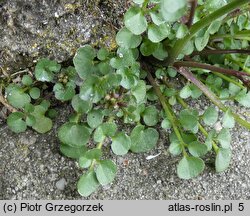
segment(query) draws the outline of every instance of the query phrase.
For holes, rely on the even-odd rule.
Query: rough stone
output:
[[[60,180],[56,182],[56,188],[59,190],[64,190],[67,183],[65,179],[66,178],[61,178]]]
[[[124,7],[126,1],[94,0],[45,0],[41,1],[31,0],[2,0],[0,3],[0,67],[3,73],[9,74],[28,67],[33,66],[35,61],[40,58],[46,57],[62,62],[68,61],[74,54],[77,48],[78,48],[86,43],[90,43],[97,47],[107,45],[111,48],[115,46],[114,39],[116,28],[119,24]]]

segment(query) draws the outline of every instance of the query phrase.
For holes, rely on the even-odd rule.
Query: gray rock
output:
[[[117,26],[124,8],[124,1],[98,0],[46,0],[40,1],[34,0],[2,0],[0,3],[0,68],[6,73],[12,73],[23,68],[32,67],[37,59],[44,57],[54,59],[60,62],[66,61],[72,58],[77,48],[86,43],[91,43],[96,46],[100,46],[109,45],[109,47],[114,47],[114,37]]]
[[[57,189],[62,191],[63,190],[64,190],[67,183],[65,179],[66,178],[61,178],[60,180],[56,182],[56,187]]]

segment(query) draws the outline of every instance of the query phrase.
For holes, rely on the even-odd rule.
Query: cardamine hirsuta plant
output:
[[[245,120],[226,104],[232,100],[240,106],[250,107],[250,58],[249,54],[250,28],[250,0],[133,0],[133,3],[124,15],[124,26],[116,33],[117,50],[112,50],[107,47],[98,49],[86,44],[77,50],[73,60],[73,66],[63,68],[57,62],[47,59],[40,59],[35,67],[34,75],[24,74],[20,83],[11,82],[11,77],[6,76],[0,81],[1,89],[0,101],[6,106],[9,111],[7,122],[11,130],[17,133],[25,131],[28,126],[41,133],[47,133],[52,127],[52,119],[57,115],[50,102],[56,99],[70,104],[74,111],[67,122],[60,126],[58,130],[58,137],[60,141],[60,151],[65,155],[78,161],[79,167],[83,169],[83,173],[77,184],[78,192],[83,196],[88,196],[96,190],[99,186],[111,183],[115,177],[117,168],[114,162],[103,157],[103,148],[110,148],[114,154],[123,156],[129,152],[137,153],[146,152],[156,147],[159,136],[156,126],[160,126],[169,133],[168,150],[171,154],[179,158],[177,166],[177,175],[183,179],[193,178],[202,173],[205,166],[204,159],[208,153],[215,156],[215,168],[217,172],[222,172],[230,165],[231,151],[231,139],[230,130],[237,123],[250,129],[250,123]],[[200,100],[201,95],[205,95],[213,104],[201,112],[187,105],[186,99]],[[214,126],[218,119],[219,112],[223,113],[221,130],[215,130]],[[125,130],[117,126],[117,122],[129,125],[130,130]],[[178,103],[182,108],[176,109]]]

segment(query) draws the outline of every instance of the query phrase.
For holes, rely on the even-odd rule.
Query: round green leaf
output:
[[[75,95],[72,100],[71,102],[72,106],[77,113],[87,113],[90,109],[91,111],[92,105],[93,104],[88,101],[86,101],[80,100],[82,99],[78,96],[80,95]]]
[[[97,142],[103,142],[106,137],[110,137],[114,136],[117,129],[117,125],[115,123],[111,122],[106,122],[102,124],[95,130],[94,135],[94,141]]]
[[[176,21],[182,17],[182,15],[183,17],[186,11],[185,7],[181,8],[180,9],[176,11],[166,12],[166,11],[162,6],[160,9],[161,15],[164,19],[164,20],[168,22],[172,22]],[[165,1],[163,0],[162,0],[163,2]],[[185,1],[187,0],[183,0]]]
[[[84,156],[88,159],[94,160],[93,159],[99,160],[101,158],[102,154],[102,153],[101,149],[93,148],[95,149],[91,149],[86,152]]]
[[[217,137],[217,139],[220,143],[222,147],[226,149],[230,147],[231,140],[231,136],[229,130],[230,129],[224,128],[220,131],[220,132]]]
[[[207,31],[205,34],[200,37],[196,37],[195,40],[195,45],[198,51],[202,51],[207,45],[209,41],[209,34]]]
[[[209,12],[213,12],[213,11],[218,9],[219,8],[223,7],[226,3],[227,5],[227,1],[210,0],[205,0],[207,1],[204,1],[204,5]]]
[[[173,142],[172,141],[169,147],[169,151],[173,156],[177,156],[177,155],[181,154],[182,150],[182,146],[180,142],[176,141]]]
[[[78,163],[81,168],[87,168],[91,165],[92,161],[92,160],[89,159],[83,156],[84,157],[80,157]]]
[[[84,146],[78,147],[74,147],[61,143],[60,146],[60,150],[62,154],[70,158],[77,159],[84,155],[87,150],[88,149]]]
[[[220,148],[216,155],[215,165],[216,171],[217,172],[222,172],[224,171],[229,167],[231,159],[232,154],[231,150],[227,148],[227,149]]]
[[[93,138],[95,142],[103,142],[105,140],[106,136],[103,132],[101,127],[99,127],[101,126],[97,127],[94,133]]]
[[[89,112],[87,116],[87,121],[88,125],[92,128],[96,128],[97,127],[102,123],[104,116],[101,110],[93,110]]]
[[[154,43],[151,41],[147,39],[145,39],[145,41],[141,44],[140,49],[141,54],[144,56],[149,56],[153,54],[157,49],[158,47],[158,43]]]
[[[47,114],[48,117],[52,119],[55,119],[58,115],[58,111],[55,109],[49,109],[46,114]]]
[[[180,24],[180,25],[176,33],[176,38],[180,39],[186,36],[186,33],[187,35],[189,31],[187,26],[183,24]]]
[[[58,136],[61,142],[71,146],[74,147],[78,147],[86,145],[87,141],[88,142],[90,135],[88,128],[83,125],[74,123],[67,122],[69,123],[66,123],[60,127],[58,132]]]
[[[24,75],[22,78],[22,82],[25,86],[29,86],[32,85],[33,81],[31,77],[28,75]]]
[[[148,36],[149,40],[153,41],[151,42],[157,43],[165,39],[170,33],[170,31],[171,29],[169,25],[164,23],[165,24],[162,24],[158,26],[154,24],[149,25],[148,30]]]
[[[194,44],[193,40],[189,40],[183,49],[181,54],[186,55],[190,55],[194,50]]]
[[[191,96],[192,92],[192,90],[191,90],[189,85],[185,85],[180,92],[180,97],[184,99],[185,99]]]
[[[50,82],[52,81],[54,77],[54,73],[56,73],[60,71],[61,67],[62,66],[55,61],[52,61],[48,59],[40,59],[36,65],[35,70],[35,76],[37,80],[44,82]]]
[[[92,170],[88,172],[87,173],[82,175],[79,180],[77,184],[77,189],[80,195],[86,197],[90,195],[91,194],[96,191],[100,184],[99,183],[96,177],[96,175],[94,171]]]
[[[198,122],[198,117],[191,112],[192,111],[187,110],[183,110],[180,112],[179,119],[179,120],[182,126],[187,130],[191,130],[192,131],[196,126],[197,128]]]
[[[20,112],[14,112],[9,115],[7,119],[7,123],[9,127],[13,132],[17,133],[24,132],[27,128],[26,122],[23,120],[24,116],[24,114]]]
[[[188,149],[190,153],[191,154],[196,157],[200,157],[206,154],[207,152],[207,146],[197,141],[195,141],[188,144]]]
[[[40,105],[35,106],[35,107],[34,111],[31,114],[34,116],[35,120],[35,124],[32,125],[32,128],[38,132],[41,133],[45,133],[51,130],[53,124],[52,123],[51,119],[46,117],[45,114],[47,110],[47,106],[46,109],[42,106],[42,102]],[[46,104],[45,103],[44,101],[44,107]]]
[[[44,110],[44,114],[45,112],[45,110],[46,112],[49,108],[51,104],[50,103],[48,100],[43,100],[40,104],[40,105]]]
[[[101,185],[106,185],[110,183],[114,180],[117,170],[117,168],[115,164],[110,160],[104,160],[100,162],[96,170],[95,169],[96,175],[96,176],[98,180]]]
[[[110,137],[114,136],[117,129],[117,125],[115,123],[111,122],[106,122],[104,123],[100,126],[103,132],[103,134],[107,135],[105,136],[110,136]]]
[[[106,60],[109,55],[109,51],[105,48],[101,48],[97,53],[97,58],[102,61]]]
[[[144,129],[144,126],[140,125],[138,125],[132,130],[131,137],[131,146],[130,150],[133,152],[137,153],[146,152],[152,149],[156,146],[159,137],[159,133],[153,128],[150,128]]]
[[[174,77],[176,77],[177,73],[176,69],[172,68],[173,67],[168,67],[167,72],[169,76],[173,78]]]
[[[158,13],[153,11],[154,12],[150,12],[150,16],[154,24],[158,25],[158,26],[164,23],[165,23],[165,21],[161,14],[162,13]]]
[[[139,46],[142,40],[142,37],[139,35],[135,35],[130,31],[126,28],[122,28],[117,34],[116,37],[116,41],[119,46],[126,48],[135,48]]]
[[[144,100],[146,96],[146,83],[144,81],[140,80],[136,86],[131,89],[132,96],[133,95],[136,99],[137,103],[141,103],[143,100],[144,102]]]
[[[38,99],[40,96],[40,89],[36,87],[34,87],[30,89],[29,94],[30,95],[32,99]]]
[[[113,137],[112,136],[112,141],[111,148],[113,152],[117,155],[123,155],[127,154],[129,150],[131,145],[131,141],[130,137],[123,132],[121,132],[117,134]]]
[[[96,71],[93,60],[96,56],[96,51],[89,45],[85,45],[77,50],[76,54],[73,59],[73,61],[76,71],[82,79],[85,79]]]
[[[219,29],[222,23],[222,20],[214,20],[210,25],[208,28],[209,35],[210,34],[215,34]]]
[[[155,126],[158,122],[159,118],[158,115],[158,111],[155,106],[149,106],[148,108],[147,106],[143,113],[143,115],[142,113],[143,119],[146,125],[151,126]]]
[[[36,120],[34,116],[29,114],[26,118],[26,120],[25,120],[27,125],[31,127],[36,123]]]
[[[55,96],[58,100],[65,101],[71,100],[75,94],[75,84],[71,82],[69,82],[65,85],[64,85],[61,83],[56,83],[53,88],[53,90],[55,94]]]
[[[235,100],[237,101],[242,105],[249,108],[250,106],[250,90],[247,94],[243,89],[236,97]]]
[[[235,125],[235,121],[233,116],[231,110],[227,110],[224,115],[223,118],[222,122],[222,126],[225,128],[233,128]]]
[[[202,117],[205,124],[210,125],[211,125],[211,126],[215,124],[218,118],[218,112],[215,108],[211,106],[210,108],[209,106],[208,110],[207,108]]]
[[[34,111],[35,107],[35,106],[29,103],[24,106],[24,111],[28,113],[30,113]]]
[[[194,84],[190,84],[191,93],[191,97],[195,99],[196,99],[202,95],[202,91],[196,86]]]
[[[124,87],[126,89],[130,89],[135,86],[136,86],[138,82],[138,78],[131,68],[122,68],[118,70],[117,69],[117,73],[121,75],[122,77],[121,83],[120,83],[122,87]]]
[[[7,95],[7,99],[10,104],[16,108],[22,108],[27,104],[31,102],[31,99],[29,95],[25,93],[24,93],[22,89],[18,87],[19,88],[14,88],[9,91]]]
[[[80,90],[80,94],[79,95],[82,100],[91,102],[92,103],[96,103],[98,102],[105,96],[106,92],[102,85],[104,80],[97,76],[89,76],[82,85]]]
[[[165,47],[164,47],[162,43],[159,43],[157,49],[153,52],[153,56],[159,60],[163,60],[168,57],[168,53]]]
[[[161,126],[163,129],[170,129],[172,126],[170,121],[166,118],[162,121]]]
[[[138,35],[142,34],[147,28],[147,21],[142,12],[140,8],[138,7],[132,7],[125,13],[124,17],[124,21],[125,25],[133,34]]]
[[[200,89],[194,85],[192,84],[188,84],[184,86],[180,92],[180,97],[185,99],[191,96],[195,99],[201,96],[202,93]]]
[[[212,150],[213,140],[216,132],[214,131],[216,130],[212,130],[210,131],[209,131],[208,135],[205,141],[205,145],[207,146],[207,150],[210,151]]]
[[[113,69],[109,63],[109,61],[104,61],[106,62],[100,62],[97,66],[99,70],[102,75],[110,74],[113,70]]]
[[[187,2],[186,0],[174,0],[176,1],[170,0],[161,0],[161,9],[166,13],[171,13],[175,12],[184,7],[186,7],[184,6],[188,3]]]
[[[197,176],[201,173],[202,173],[205,167],[205,165],[202,159],[196,157],[184,156],[181,160],[177,166],[177,173],[179,178],[185,179],[189,179],[193,178]]]

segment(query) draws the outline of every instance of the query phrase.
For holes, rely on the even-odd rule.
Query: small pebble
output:
[[[65,179],[66,178],[64,178],[60,179],[60,180],[56,182],[56,188],[59,190],[64,190],[67,183]]]

